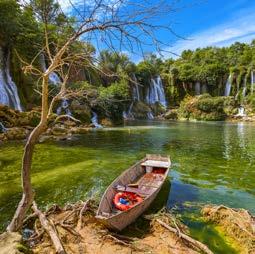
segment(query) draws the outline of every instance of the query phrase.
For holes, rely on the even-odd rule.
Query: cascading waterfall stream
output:
[[[200,82],[196,82],[195,85],[195,95],[200,95],[201,93],[201,86]]]
[[[123,111],[122,114],[123,119],[126,120],[128,119],[128,115],[126,111]]]
[[[232,74],[230,74],[226,83],[225,89],[224,96],[230,96],[231,89],[232,83],[231,85]]]
[[[135,74],[133,74],[133,80],[134,82],[132,84],[132,103],[131,103],[127,112],[125,111],[123,111],[122,116],[123,114],[123,119],[127,120],[128,119],[134,119],[133,113],[132,112],[133,106],[135,101],[140,101],[140,97],[139,86],[138,81]]]
[[[146,95],[145,102],[150,105],[154,105],[155,103],[159,103],[164,107],[168,106],[167,105],[163,85],[160,75],[155,78],[151,79],[149,86],[147,89],[147,93]],[[134,115],[132,112],[134,106],[134,102],[141,101],[139,86],[137,79],[135,75],[133,75],[133,79],[134,81],[132,85],[132,102],[129,107],[128,111],[123,111],[123,117],[125,120],[130,119],[134,119]],[[155,118],[154,117],[152,111],[147,112],[147,118],[151,120]]]
[[[4,126],[2,122],[0,122],[0,133],[5,133],[7,130],[8,129]]]
[[[152,112],[151,111],[147,113],[147,117],[149,120],[153,120],[154,118],[154,116]]]
[[[163,106],[166,107],[167,105],[166,101],[165,94],[162,81],[160,76],[156,76],[158,77],[151,79],[151,81],[148,90],[147,89],[146,102],[151,105],[152,105],[158,102]]]
[[[247,79],[245,76],[243,86],[242,96],[243,98],[242,99],[244,100],[246,95],[247,87]]]
[[[123,114],[123,119],[126,120],[130,119],[128,120],[134,120],[134,116],[132,112],[133,107],[134,103],[134,101],[131,102],[133,103],[131,103],[127,112],[125,111],[123,111],[122,116]]]
[[[60,105],[57,109],[56,113],[58,114],[56,115],[61,115],[62,113],[63,111],[65,115],[72,116],[71,112],[69,108],[69,103],[67,99],[65,98],[63,98]]]
[[[243,117],[245,117],[246,116],[245,109],[243,106],[240,106],[238,109],[238,114],[236,114],[236,116]]]
[[[20,101],[16,84],[14,82],[12,79],[10,72],[10,50],[8,50],[7,56],[4,55],[6,55],[3,49],[4,48],[0,48],[0,104],[3,104],[13,108],[17,110],[22,111],[22,107]]]
[[[251,70],[251,94],[253,94],[254,90],[255,75],[255,74],[254,70]]]
[[[103,126],[102,125],[98,123],[98,116],[96,112],[92,111],[92,116],[91,120],[92,124],[96,127],[94,128],[102,128]]]
[[[140,94],[139,90],[138,81],[135,74],[133,76],[134,83],[133,84],[133,89],[132,93],[133,101],[140,101]]]
[[[56,74],[58,73],[53,72],[51,74],[50,72],[49,78],[49,82],[52,84],[57,86],[58,85],[62,82],[61,81],[58,75]],[[40,54],[40,63],[42,70],[43,71],[45,72],[47,70],[45,58],[44,54]]]

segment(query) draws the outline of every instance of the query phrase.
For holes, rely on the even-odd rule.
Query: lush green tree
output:
[[[15,0],[1,0],[0,3],[0,35],[1,41],[5,43],[10,43],[14,41],[16,36],[20,31],[21,12],[20,7],[17,1]]]

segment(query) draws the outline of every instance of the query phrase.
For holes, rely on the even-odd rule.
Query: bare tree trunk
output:
[[[42,107],[41,118],[40,122],[31,133],[26,143],[23,155],[22,168],[21,178],[22,182],[23,193],[22,198],[18,206],[11,222],[7,227],[7,231],[13,232],[17,231],[22,227],[24,219],[28,210],[31,206],[34,199],[34,193],[32,188],[31,179],[31,170],[32,160],[35,144],[37,143],[40,136],[45,130],[47,126],[48,102],[48,75],[44,76],[43,75],[42,94]]]

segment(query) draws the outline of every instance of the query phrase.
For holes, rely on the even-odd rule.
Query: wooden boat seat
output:
[[[139,181],[139,187],[142,186],[143,186],[154,188],[158,188],[161,184],[163,180],[164,182],[164,175],[152,173],[147,173],[143,175]]]
[[[146,173],[135,183],[125,186],[117,186],[114,188],[118,191],[126,191],[130,192],[135,193],[143,197],[150,195],[161,185],[162,181],[164,181],[164,175],[157,174],[151,173]]]
[[[169,166],[169,162],[167,161],[150,160],[149,160],[144,161],[142,164],[141,162],[141,166],[143,166],[147,167],[147,166],[151,167],[155,168],[153,167],[164,168],[168,168]]]

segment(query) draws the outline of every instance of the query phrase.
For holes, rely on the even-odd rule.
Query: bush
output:
[[[250,94],[252,95],[249,95],[247,99],[247,103],[253,112],[255,112],[255,94]]]
[[[99,98],[103,100],[116,99],[122,100],[124,99],[128,99],[129,95],[129,89],[128,82],[125,80],[121,80],[121,81],[113,83],[110,86],[106,87],[100,87],[99,92]]]
[[[195,97],[186,97],[182,102],[179,109],[178,113],[179,117],[183,118],[201,120],[215,121],[220,120],[224,120],[227,116],[232,114],[235,108],[235,103],[233,98],[229,97],[212,97],[208,94],[207,94]]]
[[[101,115],[110,119],[115,123],[119,123],[123,121],[122,114],[123,110],[124,111],[125,107],[125,103],[128,101],[129,97],[129,88],[127,80],[124,80],[124,79],[117,82],[111,84],[110,86],[106,87],[100,87],[99,90],[98,106],[104,111]]]

